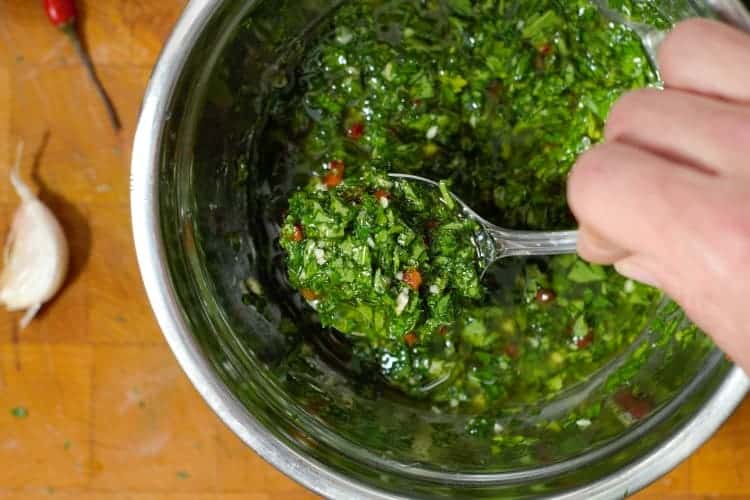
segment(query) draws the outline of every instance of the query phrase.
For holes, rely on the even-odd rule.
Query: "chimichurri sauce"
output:
[[[441,180],[487,219],[505,227],[547,229],[575,226],[564,197],[566,177],[577,156],[602,137],[603,123],[613,102],[628,89],[655,84],[658,80],[635,33],[605,20],[589,0],[363,0],[343,4],[306,48],[294,93],[273,111],[271,134],[286,137],[284,158],[300,179],[300,188],[291,196],[280,239],[290,283],[316,309],[322,326],[335,329],[350,342],[353,357],[377,372],[390,387],[433,404],[479,412],[507,404],[544,400],[583,380],[614,358],[642,332],[661,294],[619,276],[610,269],[588,264],[571,255],[546,259],[512,259],[495,264],[482,279],[470,237],[477,227],[459,216],[446,194],[389,179],[386,172],[414,173]],[[638,13],[657,24],[666,22],[647,10]]]
[[[450,378],[458,332],[454,331],[462,316],[463,308],[483,296],[473,239],[479,228],[476,223],[459,215],[459,208],[443,183],[440,191],[401,180],[394,180],[376,170],[366,170],[358,176],[344,171],[344,166],[338,162],[322,178],[315,177],[309,186],[292,196],[286,225],[282,229],[282,245],[287,251],[287,264],[290,281],[317,310],[322,324],[349,335],[357,344],[360,355],[379,360],[380,370],[391,384],[410,394],[422,395],[430,388]]]

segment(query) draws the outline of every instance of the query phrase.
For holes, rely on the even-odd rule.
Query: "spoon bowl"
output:
[[[476,222],[480,228],[475,236],[474,240],[481,266],[485,270],[498,259],[517,256],[544,256],[576,253],[578,234],[578,230],[560,231],[531,231],[513,230],[500,227],[486,220],[475,211],[465,202],[451,192],[451,197],[460,205],[463,216]],[[388,173],[391,178],[426,184],[436,189],[440,189],[441,183],[417,175],[394,173]]]

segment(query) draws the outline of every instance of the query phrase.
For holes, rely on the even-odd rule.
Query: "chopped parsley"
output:
[[[364,350],[369,350],[382,361],[383,375],[406,391],[420,390],[444,375],[441,370],[427,370],[416,377],[410,367],[415,363],[430,365],[431,353],[449,349],[463,304],[482,296],[473,238],[478,229],[477,223],[459,216],[458,209],[450,194],[403,180],[395,180],[373,169],[345,173],[338,184],[327,183],[330,173],[312,179],[308,186],[293,195],[280,242],[287,252],[287,265],[290,281],[315,308],[323,325],[345,333]]]
[[[568,228],[575,224],[564,199],[566,177],[577,156],[602,138],[603,124],[614,101],[626,90],[655,84],[658,79],[635,33],[604,19],[590,0],[472,1],[363,0],[342,5],[302,60],[296,96],[278,109],[270,137],[285,136],[289,130],[301,131],[292,143],[284,142],[285,158],[305,180],[290,198],[279,241],[285,252],[289,282],[316,310],[321,324],[344,334],[354,355],[401,392],[453,408],[461,406],[477,412],[513,401],[531,402],[550,397],[588,377],[628,346],[642,331],[661,294],[623,278],[610,269],[586,263],[573,256],[544,259],[512,259],[494,264],[482,281],[472,239],[477,227],[458,215],[447,185],[488,219],[508,228]],[[445,182],[442,192],[391,180],[387,172],[414,173]],[[659,14],[624,1],[615,7],[656,18]],[[586,417],[573,424],[585,428]]]

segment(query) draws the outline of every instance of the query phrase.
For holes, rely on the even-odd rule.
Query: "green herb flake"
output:
[[[577,260],[567,277],[571,281],[575,283],[589,283],[603,280],[607,277],[604,269],[600,266],[585,263],[585,261]]]
[[[27,408],[20,406],[16,407],[15,407],[10,410],[10,414],[14,417],[18,419],[24,419],[28,417],[29,415]]]

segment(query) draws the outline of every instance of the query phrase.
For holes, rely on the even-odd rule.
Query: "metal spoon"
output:
[[[592,0],[602,15],[606,18],[614,22],[625,26],[634,32],[640,37],[642,44],[650,59],[653,66],[657,68],[657,51],[659,46],[667,36],[668,31],[664,31],[647,24],[633,21],[620,12],[609,7],[609,0]],[[703,4],[711,9],[722,21],[743,31],[750,32],[750,13],[740,0],[704,0]],[[699,7],[696,13],[700,11]]]
[[[579,231],[527,231],[511,230],[499,227],[484,219],[462,200],[452,193],[452,197],[460,206],[465,217],[479,223],[480,229],[474,239],[482,268],[485,269],[498,259],[515,256],[534,256],[555,255],[575,253]],[[420,182],[439,189],[440,183],[420,176],[406,174],[390,173],[389,177],[414,182]]]

